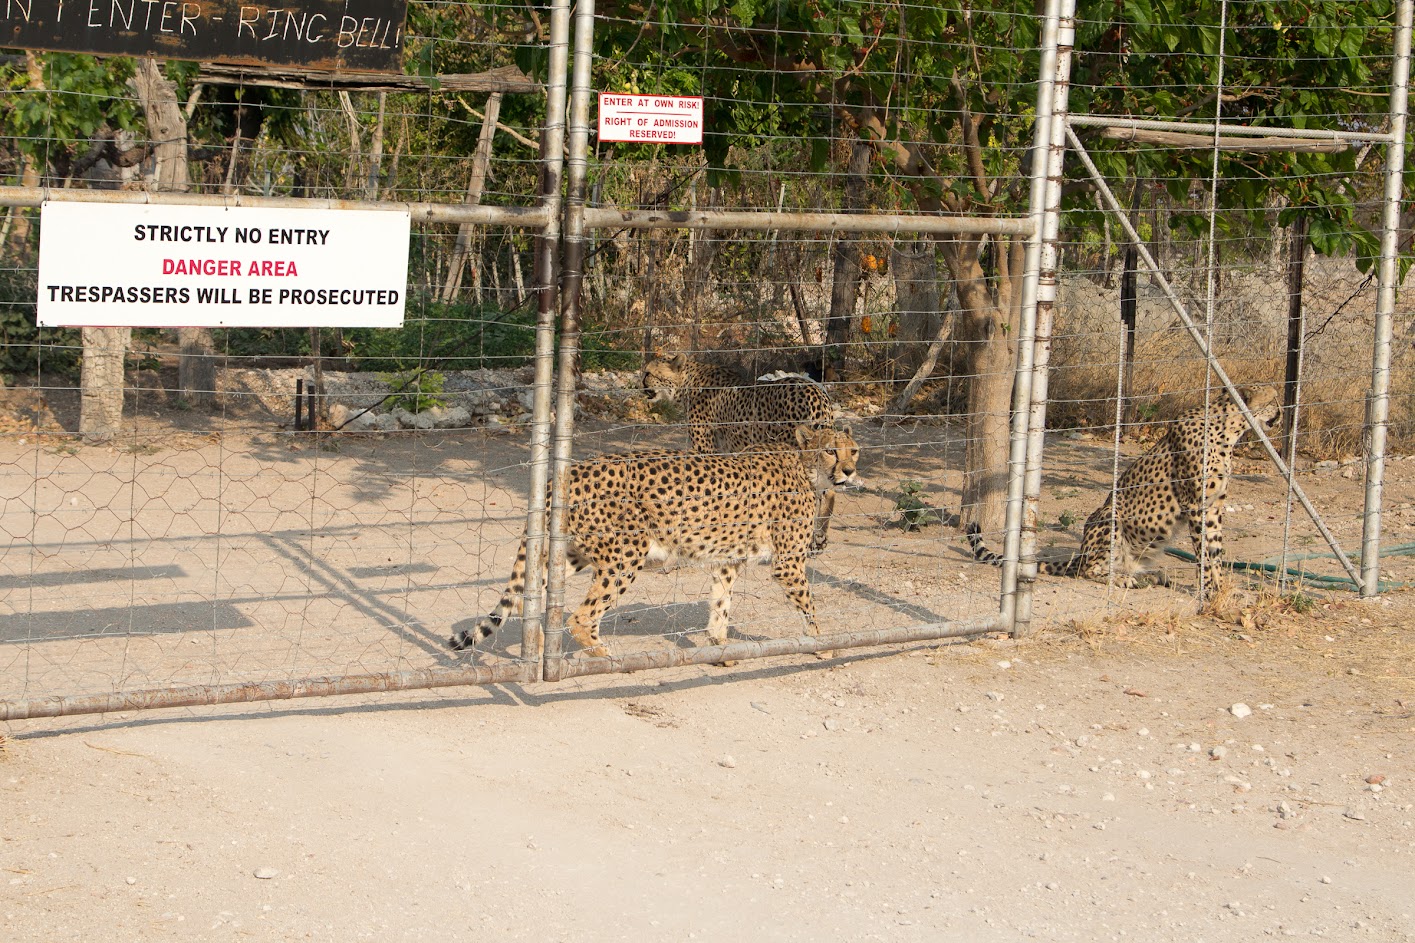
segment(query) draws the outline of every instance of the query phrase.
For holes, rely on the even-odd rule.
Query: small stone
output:
[[[125,879],[126,883],[131,886],[136,884],[136,878],[130,876]]]
[[[1227,748],[1221,745],[1217,745],[1210,749],[1209,754],[1213,760],[1221,760],[1227,753]]]
[[[731,769],[736,767],[736,761],[734,757],[730,755],[725,755],[717,761],[717,765],[724,768]]]
[[[1253,710],[1247,705],[1240,702],[1233,705],[1228,711],[1237,718],[1242,719],[1251,715]]]
[[[1356,811],[1345,811],[1344,817],[1353,821],[1365,821],[1366,818],[1363,813]]]
[[[996,702],[1000,702],[1004,700],[1004,695],[999,692],[987,692],[986,697]]]
[[[1368,786],[1369,791],[1373,793],[1379,793],[1383,790],[1383,786],[1378,783],[1373,783]]]
[[[280,873],[277,869],[269,867],[262,867],[257,869],[253,872],[253,876],[258,879],[265,880],[269,880],[274,878]]]
[[[839,725],[837,720],[833,718],[826,718],[823,723],[824,728],[829,731],[833,731],[837,730]]]
[[[1366,784],[1376,785],[1383,784],[1386,778],[1384,775],[1378,774],[1373,774],[1365,778]]]
[[[1009,669],[1011,666],[1011,662],[1007,660],[1002,660],[995,663],[1001,669]]]
[[[1143,727],[1138,730],[1137,735],[1141,737],[1149,737],[1149,732],[1148,728]]]
[[[1059,886],[1058,882],[1054,881],[1050,881],[1045,884],[1046,889],[1051,890],[1057,890]]]
[[[1115,797],[1113,793],[1106,792],[1102,797],[1102,801],[1111,802],[1115,802]]]
[[[753,701],[749,703],[752,708],[764,713],[771,713],[764,703],[759,701]]]
[[[1332,878],[1328,876],[1322,876],[1320,879],[1320,883],[1328,885],[1332,883]]]
[[[1077,747],[1085,747],[1090,742],[1091,738],[1086,735],[1079,736],[1073,741]]]
[[[1201,752],[1202,748],[1200,743],[1194,742],[1190,742],[1187,747],[1188,751],[1195,753]]]

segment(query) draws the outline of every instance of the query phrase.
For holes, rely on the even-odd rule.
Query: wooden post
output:
[[[1123,328],[1123,360],[1121,384],[1121,394],[1123,403],[1122,422],[1126,425],[1133,425],[1137,419],[1138,411],[1134,396],[1134,366],[1137,324],[1137,278],[1138,256],[1137,247],[1133,242],[1127,241],[1124,255],[1120,294],[1120,312]],[[1133,189],[1129,216],[1132,226],[1138,228],[1140,193],[1140,185],[1137,177]]]
[[[499,117],[502,95],[499,91],[488,96],[484,119],[474,153],[465,203],[471,205],[480,203],[489,171],[493,139]],[[470,224],[464,224],[459,227],[446,278],[438,300],[445,304],[453,302],[461,286],[464,270],[466,266],[473,229]]]

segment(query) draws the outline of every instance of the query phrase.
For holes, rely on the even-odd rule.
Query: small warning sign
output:
[[[599,98],[599,114],[598,137],[603,142],[703,144],[703,98],[687,96],[651,96],[601,92]]]

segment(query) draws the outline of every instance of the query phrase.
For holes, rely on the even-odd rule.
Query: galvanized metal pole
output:
[[[1390,388],[1390,368],[1394,310],[1398,278],[1397,256],[1405,158],[1405,138],[1408,110],[1413,0],[1401,0],[1398,8],[1389,114],[1391,139],[1387,147],[1386,173],[1382,221],[1383,225],[1373,357],[1372,383],[1367,405],[1368,454],[1361,562],[1361,596],[1370,598],[1379,592],[1379,547]]]
[[[1018,573],[1011,626],[1013,637],[1024,637],[1032,633],[1032,591],[1036,575],[1036,518],[1040,496],[1048,388],[1048,374],[1058,282],[1060,210],[1066,140],[1070,70],[1075,37],[1075,0],[1059,0],[1056,11],[1054,71],[1052,81],[1053,98],[1045,145],[1045,168],[1033,172],[1045,174],[1044,193],[1037,222],[1041,229],[1035,239],[1038,245],[1034,326],[1027,408],[1022,505],[1016,535],[1009,530],[1008,543],[1017,542]]]
[[[1060,0],[1047,0],[1041,37],[1041,58],[1032,151],[1029,208],[1033,229],[1026,246],[1011,423],[1007,503],[1005,513],[1000,612],[1015,637],[1017,628],[1015,619],[1022,527],[1027,526],[1034,531],[1035,521],[1025,519],[1024,488],[1035,350],[1037,301],[1040,277],[1042,221],[1047,203],[1049,158],[1053,136],[1052,120],[1054,111]],[[1034,566],[1025,577],[1029,591],[1036,574]]]
[[[526,538],[527,561],[521,658],[542,663],[545,570],[539,564],[545,555],[547,485],[550,479],[552,406],[557,298],[557,260],[560,238],[561,181],[564,159],[565,111],[570,29],[570,0],[554,0],[551,16],[550,58],[545,125],[541,140],[541,204],[549,214],[538,242],[536,260],[537,322],[535,338],[535,367],[530,449],[531,482],[528,503]]]
[[[569,146],[566,188],[565,227],[562,239],[561,320],[552,467],[556,482],[570,461],[574,424],[575,396],[578,374],[580,297],[585,253],[584,218],[587,182],[591,66],[593,61],[594,0],[578,0],[575,16],[573,69],[569,108]],[[564,663],[563,649],[565,593],[564,587],[568,537],[563,532],[564,510],[559,496],[552,507],[550,522],[550,549],[546,599],[547,609],[544,677],[551,682],[562,678]]]

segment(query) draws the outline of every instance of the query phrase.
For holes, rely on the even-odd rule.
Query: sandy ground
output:
[[[10,723],[0,761],[0,941],[83,940],[1104,940],[1244,941],[1287,935],[1342,940],[1415,941],[1415,677],[1415,595],[1400,591],[1366,604],[1347,593],[1244,591],[1220,618],[1195,616],[1191,568],[1178,563],[1178,587],[1121,593],[1085,581],[1043,580],[1036,595],[1041,632],[1030,640],[987,639],[544,684]],[[491,607],[514,555],[526,479],[524,442],[507,434],[351,439],[317,450],[295,435],[230,426],[208,434],[160,427],[108,450],[15,434],[0,438],[0,520],[10,539],[0,561],[0,698],[449,665],[448,627]],[[858,426],[871,490],[842,497],[828,552],[813,562],[812,579],[826,630],[899,626],[996,611],[997,571],[972,564],[951,527],[904,533],[892,519],[893,493],[908,479],[937,507],[956,510],[962,447],[955,430],[927,424]],[[605,628],[622,649],[700,644],[708,580],[690,568],[644,575]],[[1105,441],[1060,437],[1050,446],[1042,544],[1074,547],[1085,514],[1105,492],[1112,455]],[[1287,512],[1282,483],[1244,458],[1230,500],[1230,555],[1275,561]],[[734,615],[739,638],[799,633],[779,590],[761,570],[742,576]],[[1359,540],[1361,484],[1351,467],[1302,474],[1344,546]],[[1405,539],[1415,493],[1415,463],[1398,461],[1388,482],[1387,543]],[[586,423],[579,454],[662,440],[663,429]],[[1323,550],[1299,517],[1288,553]],[[1409,557],[1389,558],[1392,579],[1415,580]],[[477,657],[515,657],[514,638]],[[1338,574],[1330,559],[1299,562]]]
[[[1050,630],[1031,640],[926,645],[828,661],[804,660],[557,684],[16,725],[0,761],[0,937],[9,940],[687,940],[1254,940],[1274,936],[1403,941],[1415,939],[1415,843],[1411,599],[1380,605],[1340,602],[1306,615],[1267,609],[1251,632],[1203,618]]]

